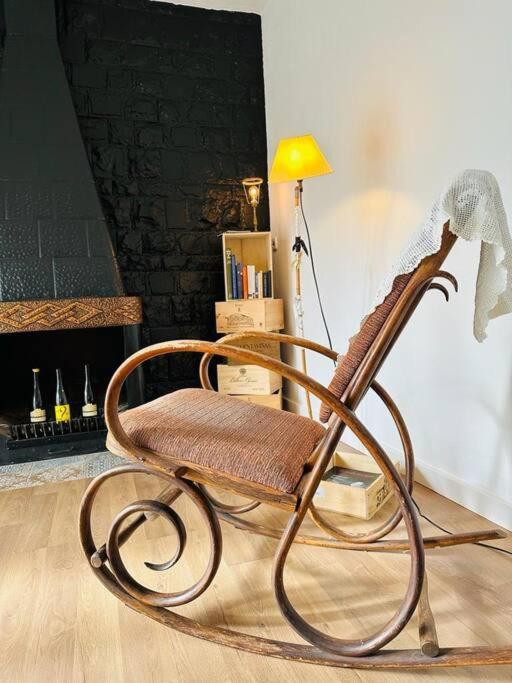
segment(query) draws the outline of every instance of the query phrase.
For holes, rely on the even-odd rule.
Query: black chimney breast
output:
[[[4,55],[0,73],[0,302],[56,298],[124,296],[121,278],[81,137],[57,42],[54,0],[4,0],[6,30]]]

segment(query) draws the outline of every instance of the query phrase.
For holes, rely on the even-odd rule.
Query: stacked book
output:
[[[255,266],[249,264],[245,265],[241,262],[237,262],[236,258],[231,249],[227,248],[225,253],[226,263],[227,300],[244,299],[267,298],[272,296],[272,274],[270,270],[266,271],[257,271]]]

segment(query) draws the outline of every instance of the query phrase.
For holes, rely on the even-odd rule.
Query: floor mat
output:
[[[108,452],[97,453],[66,457],[40,461],[0,466],[0,490],[6,490],[22,488],[28,488],[54,482],[88,478],[92,478],[105,471],[127,461]]]

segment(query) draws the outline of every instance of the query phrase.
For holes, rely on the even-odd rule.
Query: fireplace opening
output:
[[[17,462],[104,450],[106,431],[103,416],[103,404],[109,381],[117,368],[127,356],[139,348],[139,326],[132,325],[16,333],[0,335],[0,356],[3,360],[0,399],[0,462]],[[143,401],[144,388],[140,373],[135,375],[123,388],[120,401],[121,409],[134,406]],[[71,413],[71,421],[55,422],[56,368],[61,370],[64,387]],[[39,383],[43,405],[46,411],[46,422],[30,424],[33,390],[33,368],[39,368]],[[84,368],[88,363],[93,396],[98,409],[98,416],[83,418],[82,411],[84,400],[85,374]]]
[[[80,417],[83,403],[84,385],[84,365],[89,364],[93,392],[98,408],[102,407],[107,386],[112,375],[124,358],[124,347],[123,330],[119,327],[112,327],[9,334],[0,336],[0,357],[7,360],[2,371],[2,384],[4,388],[0,395],[0,418],[2,423],[13,424],[30,422],[29,414],[32,408],[33,368],[40,368],[39,379],[42,397],[48,419],[55,419],[53,411],[56,388],[56,369],[61,368],[66,395],[70,404],[72,417]]]

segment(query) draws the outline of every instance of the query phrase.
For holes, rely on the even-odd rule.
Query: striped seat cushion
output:
[[[299,415],[258,405],[203,389],[184,389],[169,394],[120,414],[120,420],[125,430],[136,445],[167,457],[174,462],[182,461],[203,466],[287,493],[293,492],[301,478],[306,462],[325,432],[325,428],[315,421]]]
[[[413,274],[413,273],[397,276],[394,281],[392,290],[381,304],[367,317],[359,331],[351,340],[347,353],[339,359],[332,379],[328,388],[337,398],[341,398],[379,333]],[[319,416],[322,423],[327,422],[332,412],[329,407],[322,403]]]

